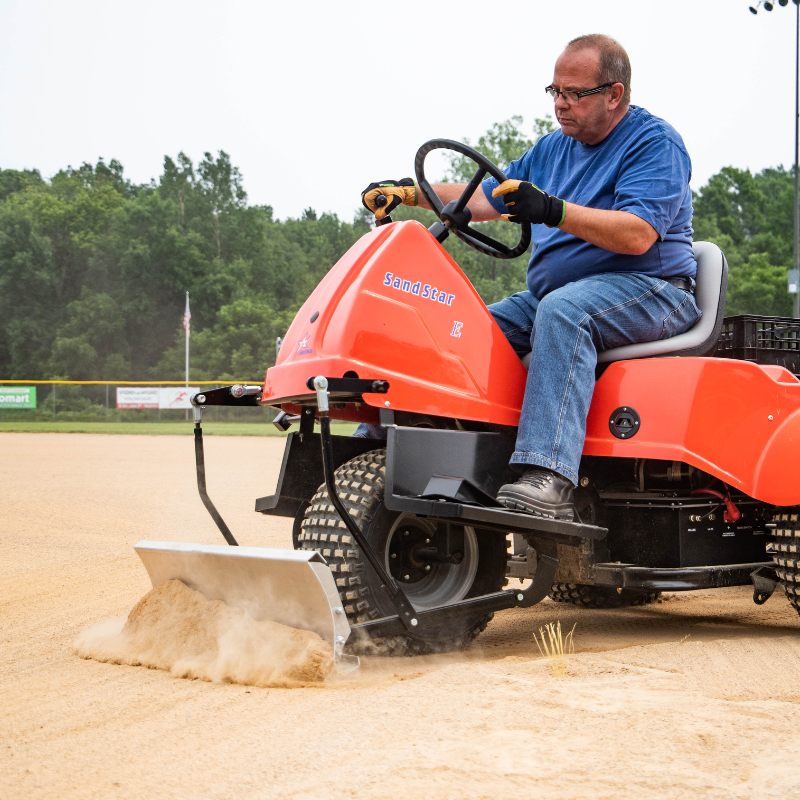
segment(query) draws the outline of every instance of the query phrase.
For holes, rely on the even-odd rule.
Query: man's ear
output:
[[[608,104],[609,110],[614,110],[621,104],[625,89],[623,83],[614,83],[609,89],[608,96]]]

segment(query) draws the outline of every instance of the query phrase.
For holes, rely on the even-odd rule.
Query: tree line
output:
[[[192,294],[192,379],[255,380],[275,361],[275,338],[284,334],[298,308],[328,270],[372,226],[371,214],[360,208],[350,222],[307,208],[299,218],[276,219],[270,206],[248,205],[241,174],[223,150],[196,163],[184,155],[165,157],[160,178],[139,186],[130,182],[117,160],[61,170],[47,181],[35,170],[0,170],[0,377],[9,379],[134,380],[181,380],[184,368],[182,317],[185,290]],[[778,166],[756,174],[726,166],[694,196],[696,240],[713,240],[723,249],[731,266],[727,313],[792,314],[786,272],[792,261],[793,174]],[[445,245],[488,304],[525,287],[526,258],[504,261],[487,258],[450,237]],[[536,120],[529,133],[518,116],[494,126],[473,145],[501,167],[518,157],[554,125],[550,118]],[[453,154],[445,180],[468,180],[474,170],[470,161]],[[519,236],[516,227],[499,221],[481,224],[488,234],[511,244]],[[395,219],[415,218],[430,225],[433,213],[404,207],[395,212]]]

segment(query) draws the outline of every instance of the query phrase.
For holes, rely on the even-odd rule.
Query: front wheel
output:
[[[415,609],[420,611],[500,590],[505,583],[506,539],[502,535],[470,527],[464,528],[463,547],[447,564],[437,561],[431,545],[436,533],[436,523],[413,515],[389,511],[384,504],[385,469],[386,453],[383,448],[358,456],[337,469],[334,478],[336,488],[342,501],[394,579],[403,589]],[[316,550],[324,556],[332,571],[350,624],[354,624],[397,614],[381,586],[381,582],[357,545],[333,506],[323,483],[312,499],[301,523],[298,544],[301,549]],[[377,644],[384,653],[413,655],[457,649],[466,645],[484,629],[494,614],[466,611],[459,619],[382,639],[363,636],[354,646],[358,651],[372,651]]]

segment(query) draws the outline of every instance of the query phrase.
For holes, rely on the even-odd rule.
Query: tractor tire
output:
[[[618,608],[645,605],[655,602],[662,593],[623,589],[621,592],[613,588],[590,585],[570,584],[554,584],[548,596],[555,602],[568,603],[588,608]]]
[[[506,537],[482,530],[465,528],[464,553],[460,563],[434,563],[426,573],[425,566],[409,567],[412,550],[434,531],[436,524],[427,519],[388,510],[384,504],[386,450],[380,449],[355,457],[337,469],[334,478],[339,496],[390,573],[403,589],[414,607],[419,611],[500,590],[505,585]],[[396,615],[396,611],[381,586],[381,581],[354,541],[332,504],[323,483],[305,511],[297,538],[300,549],[319,551],[326,560],[334,576],[350,624]],[[463,648],[482,632],[493,617],[493,613],[465,612],[461,619],[390,637],[370,637],[362,633],[357,641],[352,636],[347,648],[355,652],[395,655],[419,655]]]
[[[777,527],[773,531],[774,540],[768,543],[768,550],[776,567],[776,572],[788,599],[793,608],[800,614],[800,509],[794,508],[774,515],[773,520]]]

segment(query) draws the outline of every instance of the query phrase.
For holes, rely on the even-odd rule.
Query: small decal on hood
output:
[[[295,354],[297,356],[305,355],[313,353],[313,349],[309,345],[309,341],[311,334],[308,332],[306,332],[303,338],[297,341],[297,350]]]

